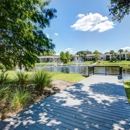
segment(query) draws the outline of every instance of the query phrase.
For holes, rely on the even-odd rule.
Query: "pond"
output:
[[[52,72],[56,72],[71,73],[78,73],[84,75],[88,75],[88,66],[84,65],[73,65],[71,66],[36,66],[35,68],[39,70],[45,69]],[[106,69],[106,74],[117,74],[119,73],[119,69],[116,67],[110,67]],[[124,80],[130,80],[130,70],[126,70],[122,72],[123,81]],[[97,67],[96,69],[96,66],[94,72],[100,74],[98,73],[103,74],[105,73],[105,71],[104,67]]]

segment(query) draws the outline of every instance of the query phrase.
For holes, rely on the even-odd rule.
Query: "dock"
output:
[[[108,76],[102,75],[93,75],[71,86],[66,89],[39,102],[25,109],[19,113],[15,115],[0,122],[0,130],[88,130],[130,130],[130,106],[128,102],[123,84],[121,80],[118,80],[118,77],[113,75],[114,76],[106,75]]]

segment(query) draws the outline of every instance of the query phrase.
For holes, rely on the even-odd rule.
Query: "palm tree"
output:
[[[117,54],[118,53],[114,52],[114,59],[116,62],[117,58]]]
[[[112,59],[113,61],[114,50],[111,50],[110,53],[112,55]]]
[[[114,54],[114,50],[112,50],[111,49],[110,54]]]
[[[118,53],[119,51],[120,53],[120,62],[121,60],[121,54],[123,51],[123,49],[119,49]]]

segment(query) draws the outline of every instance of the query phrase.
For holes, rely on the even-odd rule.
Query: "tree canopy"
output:
[[[114,50],[110,50],[110,54],[114,54]]]
[[[42,55],[41,53],[40,55],[43,56],[52,56],[56,54],[57,53],[53,50],[46,50],[48,51],[43,51]]]
[[[69,52],[67,51],[65,52],[61,52],[60,55],[60,60],[64,63],[66,63],[70,61],[71,56]]]
[[[130,0],[111,0],[111,4],[109,8],[110,15],[114,16],[112,18],[113,20],[117,20],[117,21],[121,22],[121,21],[124,17],[125,15],[129,15],[130,11]]]
[[[120,52],[120,62],[121,60],[121,54],[123,51],[123,49],[119,49],[118,52]]]
[[[55,46],[54,44],[53,44],[51,39],[47,38],[43,31],[44,28],[50,25],[50,20],[55,17],[56,10],[54,9],[48,9],[44,7],[49,4],[49,1],[35,0],[1,0],[0,3],[0,63],[6,67],[6,68],[16,66],[16,65],[20,67],[20,68],[24,67],[27,69],[33,65],[37,60],[37,55],[41,55],[39,54],[44,52],[42,51],[53,50]]]
[[[92,54],[92,52],[88,50],[84,51],[79,51],[75,54],[79,55],[83,55]]]
[[[99,54],[101,53],[97,50],[96,50],[92,53],[95,54]]]
[[[123,51],[123,49],[119,49],[118,52],[122,53]]]

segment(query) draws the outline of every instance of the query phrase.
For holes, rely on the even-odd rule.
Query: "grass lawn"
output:
[[[52,62],[47,62],[49,63],[43,62],[41,63],[35,63],[35,66],[45,66],[50,65],[50,66],[55,64]]]
[[[79,74],[73,73],[68,74],[60,72],[48,72],[52,75],[52,79],[55,80],[59,80],[57,79],[67,81],[72,83],[76,83],[84,79],[85,79],[85,77]],[[5,72],[8,73],[9,77],[10,81],[11,80],[15,79],[16,75],[16,71],[9,71]],[[33,72],[24,72],[29,75],[30,78],[32,74],[33,73],[35,72]]]
[[[99,65],[104,66],[122,66],[124,70],[125,69],[130,69],[130,61],[122,60],[124,61],[109,62],[111,61],[97,61],[99,62],[95,65],[98,65],[101,66]]]
[[[85,79],[85,77],[79,74],[73,73],[67,74],[59,72],[50,72],[52,73],[52,77],[55,81],[57,79],[67,81],[72,83],[76,83],[84,79]]]
[[[93,64],[93,61],[85,61],[84,64],[87,65]]]
[[[124,83],[125,89],[128,99],[128,100],[130,104],[130,79],[129,81],[125,81]]]

